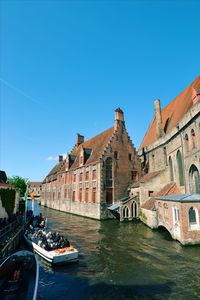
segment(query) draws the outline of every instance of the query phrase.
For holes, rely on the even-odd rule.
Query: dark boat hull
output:
[[[6,259],[0,266],[0,299],[5,300],[9,299],[32,300],[36,300],[37,296],[39,277],[39,266],[36,258],[33,253],[25,250],[21,250],[13,254]]]

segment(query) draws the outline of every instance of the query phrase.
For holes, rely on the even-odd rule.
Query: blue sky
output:
[[[75,143],[77,133],[83,134],[86,140],[113,126],[115,108],[121,107],[124,112],[127,129],[134,144],[138,148],[153,116],[154,110],[153,103],[155,98],[159,98],[163,108],[200,74],[200,28],[199,21],[200,1],[62,1],[17,1],[1,0],[0,5],[1,14],[0,19],[0,128],[0,169],[5,170],[8,176],[17,175],[27,178],[31,181],[42,181],[55,163],[54,158],[61,154],[69,152]]]

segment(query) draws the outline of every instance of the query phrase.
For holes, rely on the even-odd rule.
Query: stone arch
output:
[[[173,239],[173,235],[168,227],[169,226],[164,225],[166,224],[160,223],[158,225],[158,229],[164,230],[163,229],[168,232],[168,234],[171,236],[169,237]]]
[[[200,194],[200,176],[198,168],[197,169],[196,165],[192,164],[189,170],[189,184],[190,192],[192,193],[196,193]]]
[[[182,156],[180,150],[178,150],[177,153],[177,158],[176,156],[177,160],[178,170],[179,178],[179,182],[180,186],[184,186],[184,178],[183,169],[183,165]]]

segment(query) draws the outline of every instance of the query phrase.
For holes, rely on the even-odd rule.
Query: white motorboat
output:
[[[50,250],[47,250],[37,244],[38,242],[38,238],[33,237],[31,233],[28,233],[24,235],[25,241],[32,247],[34,251],[44,259],[54,265],[57,265],[66,263],[70,263],[78,261],[78,254],[79,254],[78,250],[71,246],[67,247]]]

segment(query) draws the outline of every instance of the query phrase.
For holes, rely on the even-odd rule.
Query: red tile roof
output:
[[[42,182],[28,182],[28,185],[31,186],[36,186],[34,187],[38,186],[41,186]]]
[[[90,149],[92,150],[90,155],[88,159],[85,164],[85,165],[96,162],[100,157],[102,155],[105,148],[110,140],[112,135],[114,131],[114,127],[113,127],[96,136],[81,144],[77,147],[75,146],[71,152],[70,154],[76,156],[76,158],[70,169],[77,168],[79,167],[79,155],[82,147],[85,149]],[[43,182],[44,183],[45,183],[47,179],[48,182],[50,178],[56,179],[59,172],[64,172],[65,170],[65,160],[63,160],[53,167],[52,169],[46,177]]]
[[[200,87],[200,76],[198,76],[190,85],[161,111],[162,121],[162,129],[163,127],[163,130],[167,120],[169,119],[169,124],[167,129],[167,133],[171,131],[193,105],[192,98],[193,100],[194,89],[199,89]],[[156,122],[155,117],[154,117],[146,134],[139,148],[143,148],[152,144],[157,140],[156,131]]]
[[[90,155],[88,159],[85,164],[85,165],[96,162],[100,157],[102,155],[105,148],[108,143],[109,142],[114,131],[114,129],[113,127],[109,129],[92,138],[85,142],[81,144],[76,148],[76,147],[72,150],[71,154],[77,156],[77,157],[71,168],[75,168],[79,167],[79,160],[78,160],[81,148],[91,149],[92,150]]]
[[[150,198],[150,199],[145,202],[142,206],[142,208],[150,210],[153,210],[155,206],[156,197],[160,196],[164,196],[174,194],[181,194],[180,190],[177,186],[176,183],[172,182],[173,183],[169,183],[162,188],[159,192],[155,193],[155,196]]]
[[[140,183],[144,183],[147,182],[161,173],[163,171],[154,171],[156,172],[152,172],[145,175],[138,180],[140,181],[138,181],[134,183],[133,183],[131,187],[136,188],[140,186]]]

